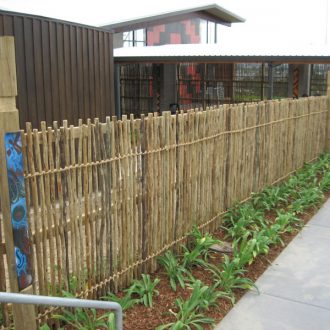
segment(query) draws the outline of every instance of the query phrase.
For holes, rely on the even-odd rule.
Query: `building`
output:
[[[160,47],[128,48],[114,49],[115,66],[123,65],[125,67],[131,64],[160,63],[164,65],[176,63],[179,68],[186,62],[193,63],[198,68],[206,68],[199,71],[200,75],[187,76],[187,83],[194,87],[189,90],[195,92],[190,100],[189,108],[202,107],[224,103],[256,101],[265,99],[295,97],[300,97],[306,95],[326,95],[326,75],[330,65],[330,46],[314,47],[299,47],[291,49],[287,47],[280,47],[276,45],[276,49],[258,49],[254,47],[250,49],[238,46],[234,47],[211,45],[165,45]],[[214,73],[221,68],[231,67],[232,75],[216,77]],[[185,104],[182,94],[178,93],[178,101],[181,106]],[[180,88],[181,77],[179,73],[176,78],[176,87]],[[195,90],[194,85],[201,88],[200,94]]]
[[[78,125],[78,119],[99,118],[104,121],[106,116],[114,115],[114,93],[113,36],[112,32],[99,28],[50,18],[0,10],[0,36],[14,36],[15,40],[18,93],[16,100],[17,106],[20,111],[20,127],[25,128],[25,122],[31,122],[34,128],[39,128],[41,121],[46,121],[47,125],[52,125],[53,121],[59,121],[60,126],[65,118],[71,124]]]
[[[326,72],[330,67],[330,50],[322,47],[307,49],[300,47],[293,49],[286,49],[277,45],[273,50],[246,49],[237,44],[234,48],[221,44],[220,27],[245,22],[242,18],[216,5],[191,8],[95,27],[43,17],[0,10],[0,36],[7,35],[15,37],[18,90],[17,105],[20,110],[21,129],[25,127],[25,122],[32,122],[33,127],[39,127],[41,121],[46,121],[47,125],[67,119],[70,124],[77,124],[78,119],[98,118],[103,121],[106,116],[134,113],[137,117],[142,113],[167,110],[184,109],[235,102],[256,101],[264,98],[326,94]]]
[[[206,74],[215,81],[223,81],[232,80],[233,64],[221,64],[211,67],[203,64],[181,63],[177,64],[163,63],[138,63],[122,64],[117,66],[117,114],[125,114],[132,113],[137,114],[178,108],[178,104],[189,107],[196,103],[196,99],[200,99],[205,90],[200,78]],[[243,23],[244,19],[215,4],[190,8],[128,21],[115,23],[101,27],[114,32],[114,48],[125,47],[143,47],[182,44],[186,45],[199,44],[221,44],[221,32],[219,27],[222,25],[230,27],[232,23]],[[208,95],[216,94],[221,98],[231,99],[231,89],[225,89],[223,85],[217,82],[214,86],[206,86]]]
[[[194,108],[225,103],[255,101],[269,98],[298,97],[304,95],[326,94],[326,72],[330,69],[329,58],[330,50],[326,47],[305,48],[304,44],[295,48],[278,45],[272,50],[258,49],[254,44],[250,50],[239,45],[231,46],[221,44],[221,34],[219,26],[224,25],[229,26],[233,23],[245,22],[242,18],[216,5],[209,5],[204,7],[190,8],[175,12],[162,14],[104,26],[105,29],[112,29],[115,33],[115,60],[117,71],[117,84],[116,111],[117,115],[132,113],[137,114],[179,108]]]

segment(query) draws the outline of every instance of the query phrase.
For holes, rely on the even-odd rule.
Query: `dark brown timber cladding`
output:
[[[112,33],[100,29],[62,21],[22,14],[0,11],[0,36],[8,35],[15,37],[16,58],[18,89],[17,104],[20,114],[20,127],[25,128],[25,122],[31,122],[34,128],[40,127],[40,121],[46,121],[48,126],[54,121],[61,121],[67,119],[70,124],[77,125],[79,117],[83,119],[99,117],[103,122],[106,116],[114,115],[113,68]]]

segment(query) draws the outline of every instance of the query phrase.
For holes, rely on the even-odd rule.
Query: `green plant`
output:
[[[251,203],[245,203],[230,209],[224,217],[224,222],[223,220],[224,227],[227,231],[227,236],[233,239],[239,238],[243,236],[247,233],[250,235],[256,230],[266,225],[266,220],[264,216],[264,212],[261,210],[255,209]]]
[[[115,315],[114,313],[109,313],[108,316],[109,314],[108,319],[108,330],[116,330]]]
[[[53,318],[58,319],[69,325],[74,329],[87,330],[95,330],[101,328],[103,329],[114,330],[114,316],[113,312],[108,312],[98,315],[95,309],[91,309],[81,308],[78,307],[73,309],[64,309],[62,314],[57,315],[53,315]],[[63,296],[71,298],[75,298],[75,296],[69,292],[63,291]],[[44,325],[44,330],[48,330],[47,325]]]
[[[119,297],[112,293],[109,293],[105,296],[101,297],[101,299],[102,299],[119,303],[121,306],[123,311],[124,311],[131,308],[136,304],[140,302],[140,300],[135,298],[132,298],[130,292],[127,292],[123,297]]]
[[[211,307],[214,307],[218,305],[216,301],[220,298],[226,298],[232,301],[232,300],[231,296],[226,293],[226,292],[218,290],[216,285],[214,285],[210,287],[206,285],[205,285],[199,280],[195,280],[189,285],[188,285],[193,291],[193,295],[195,295],[195,299],[198,303],[196,305],[199,311],[200,310],[208,310],[210,306]]]
[[[255,208],[264,210],[268,211],[276,207],[280,204],[285,204],[287,200],[288,195],[285,189],[283,189],[283,186],[271,186],[273,187],[268,187],[265,189],[260,193],[254,195],[252,199],[252,203]]]
[[[206,258],[207,259],[210,248],[213,244],[217,244],[221,243],[221,241],[212,237],[209,233],[203,234],[195,227],[192,232],[193,240],[191,249],[183,245],[181,246],[183,251],[182,260],[182,266],[186,269],[190,269],[194,266],[201,266],[205,267],[207,264]]]
[[[54,315],[53,318],[58,319],[64,322],[69,325],[74,329],[87,330],[95,330],[100,328],[104,328],[109,330],[113,329],[112,325],[113,313],[110,312],[102,314],[101,316],[97,316],[97,313],[95,309],[89,309],[91,310],[80,308],[75,308],[73,312],[69,310],[63,310],[63,314],[58,315]]]
[[[183,252],[182,259],[182,266],[187,269],[191,269],[194,266],[201,266],[205,267],[208,263],[203,259],[202,250],[203,252],[203,247],[198,245],[196,246],[191,250],[189,250],[186,246],[182,245]]]
[[[207,233],[203,234],[197,227],[194,227],[192,232],[192,236],[193,236],[195,241],[194,244],[197,249],[204,258],[205,259],[207,258],[210,250],[210,247],[215,244],[219,244],[222,242],[218,239],[213,238],[209,233]]]
[[[203,328],[200,324],[207,324],[214,325],[214,318],[207,317],[202,314],[195,311],[187,312],[185,309],[185,302],[180,298],[175,301],[176,307],[177,305],[178,311],[176,312],[170,310],[170,312],[176,319],[176,321],[163,325],[157,327],[156,330],[165,330],[163,329],[180,330],[185,329],[190,330],[194,328],[198,330],[202,330]]]
[[[280,235],[281,231],[281,226],[275,223],[276,224],[273,224],[269,227],[264,228],[262,231],[268,238],[270,243],[270,245],[277,245],[279,244],[284,245],[284,243]]]
[[[185,301],[181,298],[176,299],[175,304],[177,308],[176,312],[170,310],[170,312],[176,319],[176,321],[160,326],[156,328],[157,330],[170,329],[177,330],[181,329],[185,329],[189,330],[193,327],[199,330],[203,330],[201,324],[214,324],[214,320],[211,318],[205,316],[199,311],[207,307],[205,300],[207,292],[208,287],[202,285],[201,281],[198,280],[193,283],[192,287],[193,291],[189,298]]]
[[[295,228],[300,227],[304,224],[303,223],[298,217],[296,217],[295,213],[291,212],[277,211],[277,216],[273,225],[273,226],[278,228],[278,233],[282,234],[286,232],[292,233]]]
[[[155,278],[154,281],[151,280],[150,275],[142,274],[142,279],[140,280],[134,280],[132,285],[126,290],[130,295],[134,294],[138,296],[139,297],[139,301],[143,303],[146,307],[152,307],[153,297],[153,295],[158,295],[159,293],[155,288],[160,281],[158,278]]]
[[[233,303],[235,302],[235,297],[233,291],[235,289],[250,289],[253,287],[257,288],[253,282],[253,281],[248,278],[243,278],[244,270],[239,267],[237,260],[230,260],[228,256],[224,254],[224,261],[217,267],[213,265],[209,265],[209,269],[212,273],[216,288],[220,288],[230,296]]]
[[[319,183],[319,188],[320,186],[321,191],[326,192],[330,191],[330,172],[326,172],[322,178]]]
[[[48,283],[49,291],[52,292],[55,287],[55,296],[61,296],[61,292],[69,292],[74,295],[76,294],[79,289],[82,285],[82,283],[85,283],[88,277],[87,271],[86,267],[80,274],[80,281],[77,276],[71,273],[68,277],[67,280],[67,285],[62,279],[62,283],[58,283],[54,286],[50,283]],[[58,270],[59,265],[55,265],[53,269]]]
[[[266,231],[262,230],[258,231],[260,232],[256,232],[253,234],[253,238],[255,241],[255,245],[253,253],[254,257],[254,258],[259,255],[262,254],[266,255],[267,254],[269,253],[269,247],[272,243],[272,242]]]
[[[176,290],[176,284],[179,283],[182,288],[185,288],[185,276],[191,276],[189,272],[185,267],[180,264],[177,258],[173,253],[172,251],[167,251],[164,255],[158,258],[158,260],[159,264],[163,266],[165,270],[167,275],[168,275],[171,287],[175,292]]]
[[[245,233],[242,238],[240,238],[236,239],[233,243],[233,260],[237,265],[238,268],[242,268],[247,265],[250,265],[253,261],[256,255],[255,248],[256,250],[256,240],[255,238],[249,239],[250,234],[249,233]]]
[[[44,325],[40,326],[40,330],[51,330],[49,326],[47,325],[49,324],[42,324]],[[60,330],[62,329],[61,327]]]
[[[319,158],[319,171],[324,174],[326,174],[330,169],[330,153],[328,153],[321,155]]]
[[[317,186],[312,186],[301,190],[297,192],[297,197],[296,195],[295,199],[288,208],[293,212],[298,213],[302,213],[309,207],[318,205],[322,200],[324,196],[322,190]]]

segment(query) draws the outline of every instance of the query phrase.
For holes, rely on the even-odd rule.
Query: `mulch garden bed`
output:
[[[153,297],[153,308],[148,308],[143,305],[137,305],[125,312],[124,321],[124,330],[152,330],[162,324],[166,324],[173,321],[173,316],[168,313],[169,309],[175,309],[174,302],[176,298],[181,297],[186,300],[189,297],[191,292],[187,289],[183,290],[179,285],[175,293],[171,288],[167,277],[163,272],[161,267],[156,273],[152,275],[152,278],[159,278],[160,282],[157,287],[160,295]],[[285,245],[280,245],[271,247],[268,254],[258,256],[251,265],[247,267],[247,271],[244,275],[255,282],[260,276],[272,263],[276,258],[299,232],[296,231],[290,234],[287,233],[281,236]],[[204,314],[215,319],[218,324],[233,307],[230,301],[226,299],[220,299],[217,307],[210,308]],[[207,285],[212,285],[212,274],[200,267],[195,267],[192,273],[195,278],[200,280]],[[318,210],[314,208],[310,208],[301,218],[306,225],[307,223]],[[215,252],[211,254],[209,262],[218,265],[222,258],[222,253]],[[223,229],[219,229],[211,235],[223,241],[226,233]],[[243,296],[246,291],[239,289],[235,291],[236,302]],[[330,197],[330,193],[326,193],[324,202]],[[275,217],[275,214],[270,212],[267,217]],[[204,329],[212,329],[212,327],[205,325]]]

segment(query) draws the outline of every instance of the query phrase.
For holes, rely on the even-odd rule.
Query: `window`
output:
[[[221,26],[220,24],[216,24],[216,39],[215,43],[218,44],[220,43],[221,37]]]
[[[206,44],[207,42],[207,21],[201,19],[200,22],[200,41],[202,44]]]
[[[126,47],[138,47],[145,46],[146,44],[146,33],[145,29],[138,29],[140,30],[136,30],[125,32],[123,34],[123,46]]]
[[[216,26],[214,22],[206,22],[208,23],[207,26],[207,43],[210,44],[214,44],[215,42],[215,34],[216,36],[215,32]]]
[[[124,32],[123,35],[123,46],[126,47],[132,47],[133,45],[133,31],[128,31],[130,32]]]
[[[217,29],[217,24],[216,24],[213,22],[201,19],[200,22],[200,40],[202,44],[212,44],[217,43],[218,39],[218,35],[217,31],[220,29]]]

